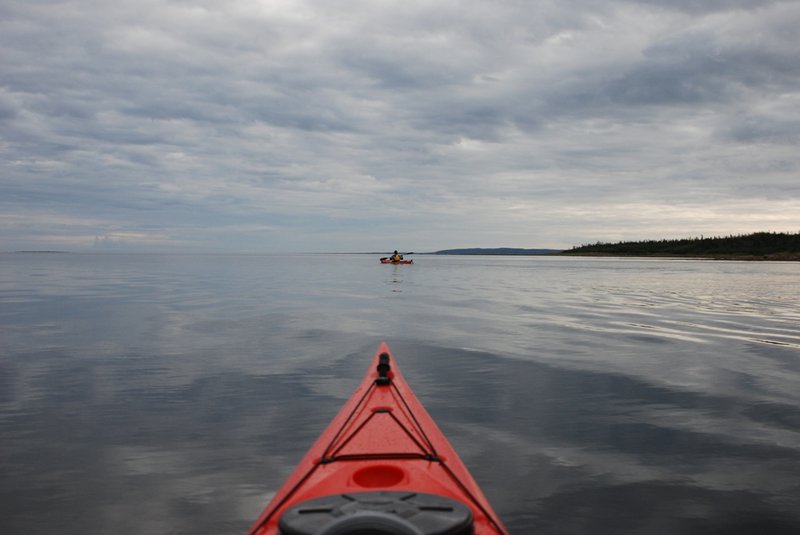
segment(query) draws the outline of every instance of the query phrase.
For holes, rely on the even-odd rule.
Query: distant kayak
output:
[[[362,382],[280,488],[251,529],[250,535],[467,535],[507,535],[506,530],[477,484],[455,451],[402,377],[386,343],[381,343]]]
[[[379,263],[386,264],[412,264],[414,260],[410,259],[405,259],[397,261],[392,261],[391,259],[387,258],[381,258]]]

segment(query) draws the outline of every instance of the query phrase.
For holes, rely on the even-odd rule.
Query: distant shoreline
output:
[[[500,247],[488,248],[476,247],[447,249],[420,253],[406,252],[400,253],[405,255],[480,256],[546,256],[589,257],[689,259],[732,261],[775,261],[800,262],[800,233],[774,232],[756,232],[745,235],[733,235],[725,237],[699,237],[691,238],[632,241],[613,243],[599,242],[574,247],[568,249]],[[19,250],[11,252],[18,254],[69,254],[68,250]],[[370,254],[388,256],[388,253],[328,253],[289,253],[293,254]],[[250,254],[248,253],[204,253],[208,254]],[[113,251],[116,253],[133,251]]]
[[[785,253],[762,255],[745,255],[723,254],[717,255],[709,254],[705,255],[699,254],[689,254],[685,255],[679,254],[639,254],[605,253],[598,252],[586,253],[578,253],[565,251],[556,255],[559,256],[582,257],[612,258],[671,259],[685,259],[729,261],[789,261],[796,262],[800,261],[800,254],[789,254]]]
[[[626,257],[697,258],[721,260],[772,261],[800,261],[800,233],[755,232],[750,234],[721,237],[706,237],[678,239],[647,240],[632,242],[605,243],[601,242],[575,247],[560,254],[569,256],[613,256]]]
[[[467,256],[536,256],[577,257],[647,259],[672,259],[734,261],[789,261],[796,262],[800,261],[800,254],[741,255],[734,255],[730,254],[718,255],[710,254],[706,255],[696,254],[687,255],[677,254],[631,254],[594,252],[590,253],[578,253],[566,251],[555,251],[546,253],[512,253],[490,252],[452,253],[448,252],[418,253],[418,255]]]
[[[551,255],[563,252],[561,249],[536,249],[516,248],[502,247],[500,248],[466,248],[442,250],[425,254],[442,255],[482,255],[505,256],[524,256]]]
[[[17,251],[12,251],[12,253],[17,254],[69,254],[69,251],[53,250],[19,250]]]

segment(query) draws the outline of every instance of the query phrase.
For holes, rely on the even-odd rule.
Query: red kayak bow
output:
[[[356,390],[281,487],[250,530],[249,535],[342,535],[363,533],[393,535],[473,535],[507,534],[506,530],[477,484],[453,448],[407,384],[395,364],[387,343],[381,343],[374,357],[371,368]]]

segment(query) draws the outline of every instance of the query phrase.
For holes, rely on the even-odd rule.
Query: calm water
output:
[[[372,255],[280,256],[4,254],[0,256],[0,533],[243,534],[291,469],[358,382],[380,340],[388,340],[408,381],[453,443],[513,534],[800,533],[800,264],[601,259],[418,256],[414,266],[380,266]]]

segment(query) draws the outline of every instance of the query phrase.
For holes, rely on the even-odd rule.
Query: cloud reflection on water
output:
[[[799,333],[792,331],[800,282],[793,266],[572,259],[422,258],[412,272],[394,279],[370,257],[333,257],[327,265],[307,264],[302,257],[233,259],[226,257],[69,256],[56,259],[5,258],[0,300],[10,296],[14,306],[0,308],[4,348],[0,368],[0,511],[5,533],[39,532],[51,528],[56,518],[63,533],[126,532],[242,533],[356,384],[379,340],[388,339],[409,382],[458,450],[514,533],[590,533],[796,532],[800,522],[800,462]]]

